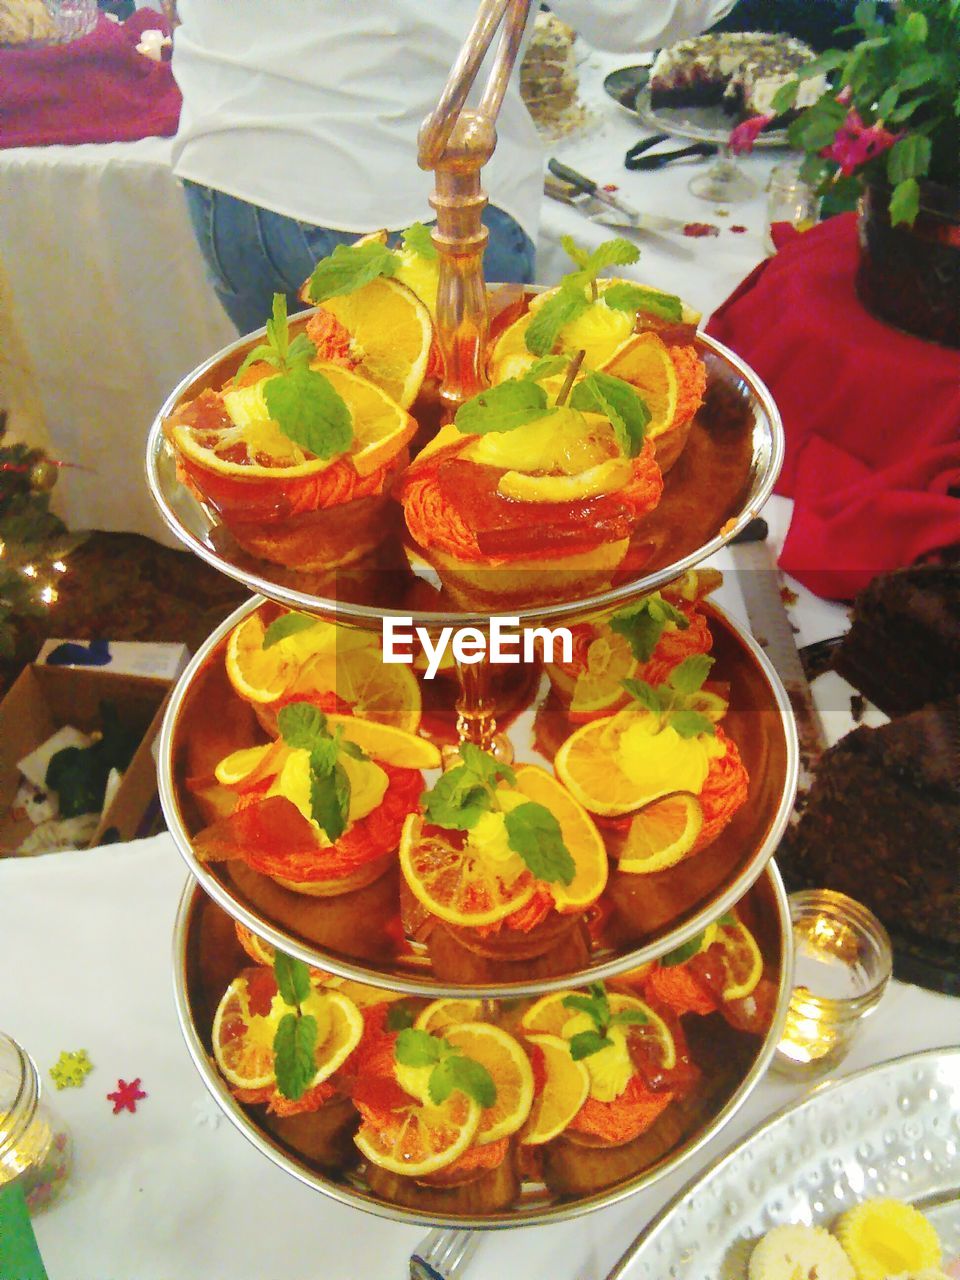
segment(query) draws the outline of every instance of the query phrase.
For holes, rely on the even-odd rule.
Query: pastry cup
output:
[[[506,1156],[496,1168],[466,1175],[465,1180],[455,1185],[433,1185],[384,1170],[369,1161],[366,1166],[366,1179],[371,1191],[383,1199],[408,1208],[430,1213],[457,1215],[480,1215],[502,1212],[515,1202],[520,1192],[521,1183],[515,1145],[511,1140]]]
[[[464,984],[498,983],[550,977],[574,971],[588,961],[590,950],[590,941],[584,914],[580,912],[565,914],[552,910],[546,919],[533,929],[526,932],[505,927],[483,937],[476,929],[455,926],[432,917],[426,941],[434,974],[439,980]]]
[[[337,1171],[354,1166],[359,1161],[359,1154],[352,1138],[360,1124],[360,1117],[349,1098],[339,1097],[329,1100],[316,1110],[288,1116],[280,1116],[267,1111],[263,1116],[262,1124],[282,1142],[313,1164],[325,1169]]]

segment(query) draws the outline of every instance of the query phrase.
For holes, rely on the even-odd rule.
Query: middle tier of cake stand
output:
[[[643,876],[613,870],[590,926],[590,938],[581,956],[551,969],[527,960],[510,964],[477,962],[453,979],[435,974],[426,950],[415,933],[401,927],[402,879],[397,868],[356,893],[321,899],[295,893],[239,863],[206,863],[197,858],[193,837],[210,821],[200,806],[196,780],[210,778],[217,761],[230,752],[268,740],[249,706],[234,693],[226,674],[224,657],[230,632],[256,610],[275,615],[276,606],[255,598],[240,608],[211,635],[180,679],[166,713],[159,748],[160,795],[168,827],[194,878],[227,913],[284,952],[341,976],[420,995],[471,994],[486,997],[529,995],[614,976],[681,946],[740,899],[757,879],[775,851],[792,811],[798,776],[799,749],[789,702],[768,659],[754,640],[715,605],[703,605],[713,638],[714,676],[730,686],[730,706],[724,721],[741,754],[750,779],[749,797],[720,836],[703,851],[666,870]],[[530,699],[506,730],[516,759],[549,768],[558,743],[571,731],[554,704],[546,677],[535,665],[526,686]],[[445,687],[448,701],[447,733],[456,741],[456,681],[440,674],[430,685],[433,698]],[[434,733],[444,732],[434,716]]]

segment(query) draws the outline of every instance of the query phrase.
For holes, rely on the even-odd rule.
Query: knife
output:
[[[613,194],[604,190],[596,182],[552,157],[548,162],[549,172],[578,191],[589,195],[609,208],[613,213],[603,212],[592,216],[592,220],[608,225],[629,227],[656,232],[683,232],[684,225],[681,221],[641,212]]]
[[[796,722],[800,748],[800,793],[809,789],[815,767],[827,744],[823,724],[811,691],[781,594],[781,582],[772,551],[765,541],[733,541],[730,546],[752,633],[766,653],[785,688]]]

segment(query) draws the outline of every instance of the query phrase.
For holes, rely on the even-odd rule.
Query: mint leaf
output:
[[[536,382],[543,378],[565,372],[569,364],[567,356],[559,355],[550,355],[538,358],[523,375],[523,380]]]
[[[887,175],[891,183],[896,184],[911,178],[916,178],[925,175],[929,168],[932,147],[930,138],[918,133],[910,133],[895,142],[887,156]]]
[[[800,83],[799,79],[793,79],[780,86],[772,99],[770,109],[774,116],[779,116],[794,107],[799,91]]]
[[[634,657],[645,664],[652,656],[667,624],[672,622],[679,630],[685,630],[690,626],[688,616],[657,594],[645,598],[634,608],[620,611],[611,617],[608,624],[611,630],[627,639]]]
[[[431,1100],[437,1103],[442,1102],[452,1089],[456,1088],[485,1108],[493,1106],[497,1097],[496,1085],[488,1070],[480,1062],[461,1054],[456,1054],[445,1058],[432,1073],[428,1086]],[[439,1088],[446,1090],[441,1097],[435,1095],[435,1080],[443,1072],[443,1081]]]
[[[704,654],[697,654],[685,660],[672,669],[668,677],[668,685],[681,696],[689,695],[699,691],[707,677],[714,663],[714,659]]]
[[[670,320],[678,322],[682,320],[683,311],[681,299],[677,296],[665,294],[630,283],[621,282],[613,285],[603,291],[602,298],[608,307],[629,312],[643,311]]]
[[[449,829],[470,830],[483,814],[491,810],[493,803],[491,791],[478,780],[475,774],[464,766],[458,766],[442,774],[432,789],[424,792],[421,797],[425,819],[429,823]]]
[[[273,1041],[274,1067],[278,1090],[284,1097],[295,1101],[301,1098],[316,1074],[315,1053],[318,1032],[316,1019],[310,1015],[299,1017],[293,1013],[288,1013],[280,1021]]]
[[[616,265],[630,265],[636,263],[641,255],[638,247],[628,240],[622,237],[616,237],[599,245],[590,255],[585,265],[586,269],[596,276],[599,272],[609,266]]]
[[[316,355],[316,348],[314,343],[309,339],[305,333],[299,333],[290,344],[286,359],[287,367],[291,369],[297,366],[308,364]]]
[[[496,386],[486,389],[465,402],[457,411],[454,421],[458,431],[467,434],[485,434],[489,432],[506,432],[556,412],[555,408],[549,407],[546,391],[536,383],[525,379],[509,379]]]
[[[309,969],[303,962],[276,949],[274,957],[273,969],[279,993],[286,1004],[298,1007],[309,995],[311,988]]]
[[[717,921],[718,926],[725,926],[729,927],[737,924],[737,918],[733,912],[734,911],[725,911]]]
[[[605,415],[611,423],[619,445],[624,455],[631,458],[637,456],[643,443],[646,427],[650,419],[650,414],[644,401],[631,385],[620,379],[605,373],[592,371],[574,385],[569,402],[572,408],[585,412],[595,412]]]
[[[338,726],[335,737],[328,734],[320,735],[311,749],[310,756],[310,766],[313,773],[319,776],[325,776],[333,772],[341,747],[342,727]]]
[[[468,768],[479,778],[492,785],[501,780],[513,786],[516,781],[516,776],[512,768],[501,762],[495,756],[466,740],[459,747],[459,755]]]
[[[698,712],[688,709],[681,709],[670,713],[667,723],[684,739],[689,739],[701,734],[715,736],[716,730],[714,723],[707,717]]]
[[[288,347],[288,318],[285,294],[276,291],[273,296],[271,318],[266,321],[266,334],[269,344],[275,349],[282,362],[286,359]]]
[[[592,1030],[588,1030],[576,1034],[570,1038],[570,1055],[575,1062],[598,1052],[604,1048],[609,1047],[614,1043],[608,1037]]]
[[[328,772],[318,772],[313,766],[316,747],[311,756],[311,767],[310,790],[312,816],[333,843],[342,835],[348,824],[348,819],[351,789],[349,777],[341,764],[337,763]]]
[[[264,398],[269,412],[286,437],[320,459],[332,458],[346,451],[354,439],[352,415],[348,406],[324,374],[299,364],[291,372],[269,380],[264,387]]]
[[[610,1019],[610,1009],[604,985],[600,981],[590,984],[588,996],[577,992],[566,997],[561,1002],[564,1007],[587,1013],[594,1022],[599,1033],[605,1031]]]
[[[421,1067],[437,1063],[441,1060],[442,1048],[450,1049],[449,1044],[425,1031],[415,1029],[411,1027],[400,1031],[395,1042],[394,1053],[396,1061],[404,1066]]]
[[[394,276],[399,265],[397,255],[387,247],[375,241],[369,241],[363,244],[337,246],[329,257],[321,260],[314,269],[308,287],[308,295],[314,303],[321,303],[329,298],[349,294],[381,276]]]
[[[705,935],[702,931],[684,944],[662,957],[659,963],[664,967],[674,967],[684,963],[700,952]]]
[[[249,351],[234,375],[234,382],[254,363],[264,361],[276,368],[281,368],[282,360],[272,345],[268,343],[258,345]]]
[[[340,751],[354,759],[358,760],[365,761],[370,759],[369,755],[356,743],[348,739],[344,739],[337,742]]]
[[[569,235],[561,235],[561,244],[564,250],[571,259],[579,268],[586,268],[590,259],[590,251],[582,247]]]
[[[411,1028],[415,1020],[415,1016],[412,1010],[402,1002],[396,1002],[389,1006],[386,1017],[386,1028],[391,1031],[398,1031]]]
[[[287,704],[278,711],[278,724],[280,735],[288,746],[294,749],[312,750],[317,739],[326,732],[326,716],[309,702],[301,701]]]
[[[578,289],[561,287],[559,291],[536,310],[525,334],[525,341],[528,351],[537,356],[547,356],[552,352],[563,328],[587,310],[590,304],[585,294]]]
[[[545,806],[532,802],[527,802],[505,813],[504,818],[509,846],[520,855],[527,867],[537,879],[548,882],[559,882],[565,885],[571,884],[576,874],[576,865],[563,840],[563,836],[557,819]]]
[[[430,229],[418,220],[401,233],[404,248],[411,250],[420,257],[431,261],[436,260],[438,255],[436,247],[433,242]]]
[[[628,1008],[620,1011],[612,1015],[610,1022],[610,1026],[623,1025],[645,1025],[649,1023],[649,1019],[645,1013],[641,1010]]]
[[[919,211],[919,186],[917,180],[911,177],[897,184],[894,189],[889,204],[890,223],[895,226],[901,223],[912,225],[916,218]]]
[[[635,700],[648,711],[659,718],[664,712],[664,704],[658,692],[646,681],[629,678],[621,682],[623,686],[631,696]]]
[[[279,616],[270,623],[265,631],[262,643],[262,648],[267,649],[291,636],[314,627],[317,623],[317,619],[306,614],[295,612],[290,612]]]

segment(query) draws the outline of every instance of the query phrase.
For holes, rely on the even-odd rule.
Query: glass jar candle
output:
[[[41,1098],[40,1083],[36,1069],[30,1057],[15,1041],[0,1033],[0,1185],[20,1181],[30,1213],[36,1213],[54,1201],[66,1182],[70,1168],[71,1144],[68,1130]]]
[[[768,196],[765,239],[768,253],[776,252],[771,236],[771,228],[774,223],[783,222],[790,224],[800,231],[808,230],[819,221],[821,200],[810,185],[800,177],[799,162],[789,161],[775,167],[771,172],[767,188]]]
[[[804,1078],[825,1073],[842,1060],[861,1021],[877,1007],[892,973],[892,949],[886,930],[870,910],[847,895],[831,890],[806,890],[789,897],[795,953],[793,985],[782,1038],[775,1053],[774,1066],[784,1074]]]

